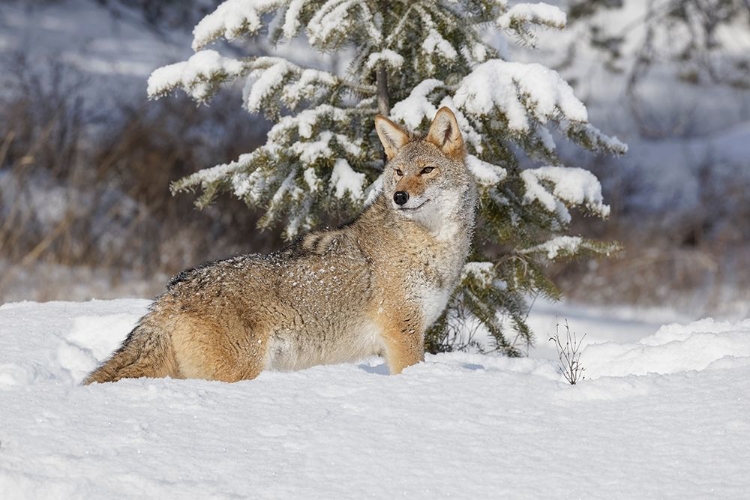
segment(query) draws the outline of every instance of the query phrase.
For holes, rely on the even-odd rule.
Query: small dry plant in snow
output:
[[[575,333],[570,330],[567,320],[565,320],[565,327],[566,333],[564,339],[561,339],[559,329],[560,325],[556,323],[556,331],[554,335],[549,338],[549,341],[553,341],[555,344],[562,372],[564,377],[571,385],[575,385],[578,381],[584,379],[583,372],[586,370],[580,364],[580,350],[581,344],[586,334],[578,340]]]

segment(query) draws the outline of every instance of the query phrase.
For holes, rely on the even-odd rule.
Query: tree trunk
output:
[[[382,62],[378,67],[376,75],[378,105],[379,113],[386,118],[390,112],[390,105],[388,95],[387,73],[385,65]]]

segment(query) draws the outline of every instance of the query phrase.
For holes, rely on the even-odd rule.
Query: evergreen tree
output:
[[[196,205],[205,207],[219,191],[227,191],[264,211],[260,227],[283,221],[285,237],[289,239],[321,223],[322,215],[343,207],[352,216],[377,195],[385,159],[374,131],[374,116],[381,113],[413,131],[424,131],[439,106],[448,106],[456,113],[468,148],[467,162],[480,187],[481,197],[473,254],[447,310],[428,334],[427,350],[449,350],[460,342],[455,329],[470,323],[488,329],[499,351],[518,356],[522,345],[533,339],[525,320],[528,310],[527,297],[540,294],[556,298],[560,294],[544,273],[545,261],[592,252],[609,253],[615,246],[566,235],[573,206],[586,214],[607,217],[610,208],[603,203],[599,181],[588,171],[563,166],[556,154],[556,139],[568,139],[588,150],[622,154],[627,147],[588,123],[586,109],[559,74],[539,64],[511,62],[504,35],[514,35],[523,43],[534,43],[533,27],[563,28],[567,19],[561,10],[545,4],[520,4],[509,8],[504,0],[228,0],[195,26],[193,48],[196,52],[189,60],[155,70],[149,81],[149,96],[161,97],[180,87],[199,102],[207,102],[225,82],[245,78],[244,107],[275,122],[264,145],[230,163],[203,170],[173,184],[173,191],[203,190]],[[342,74],[297,65],[282,57],[229,58],[205,47],[220,38],[229,40],[241,37],[263,37],[277,45],[303,40],[312,51],[340,54],[351,61]],[[545,165],[535,168],[522,168],[530,160]]]

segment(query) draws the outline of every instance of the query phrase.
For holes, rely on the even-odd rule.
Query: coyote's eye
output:
[[[399,169],[396,169],[395,171],[396,175],[400,177],[403,176],[403,171]]]
[[[420,175],[424,174],[428,174],[434,170],[434,167],[426,167],[421,170]]]

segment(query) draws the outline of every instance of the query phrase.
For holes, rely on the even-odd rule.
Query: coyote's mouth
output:
[[[430,201],[432,200],[428,199],[416,207],[410,207],[412,208],[406,207],[398,207],[399,210],[406,211],[415,211],[421,209],[424,205]]]

